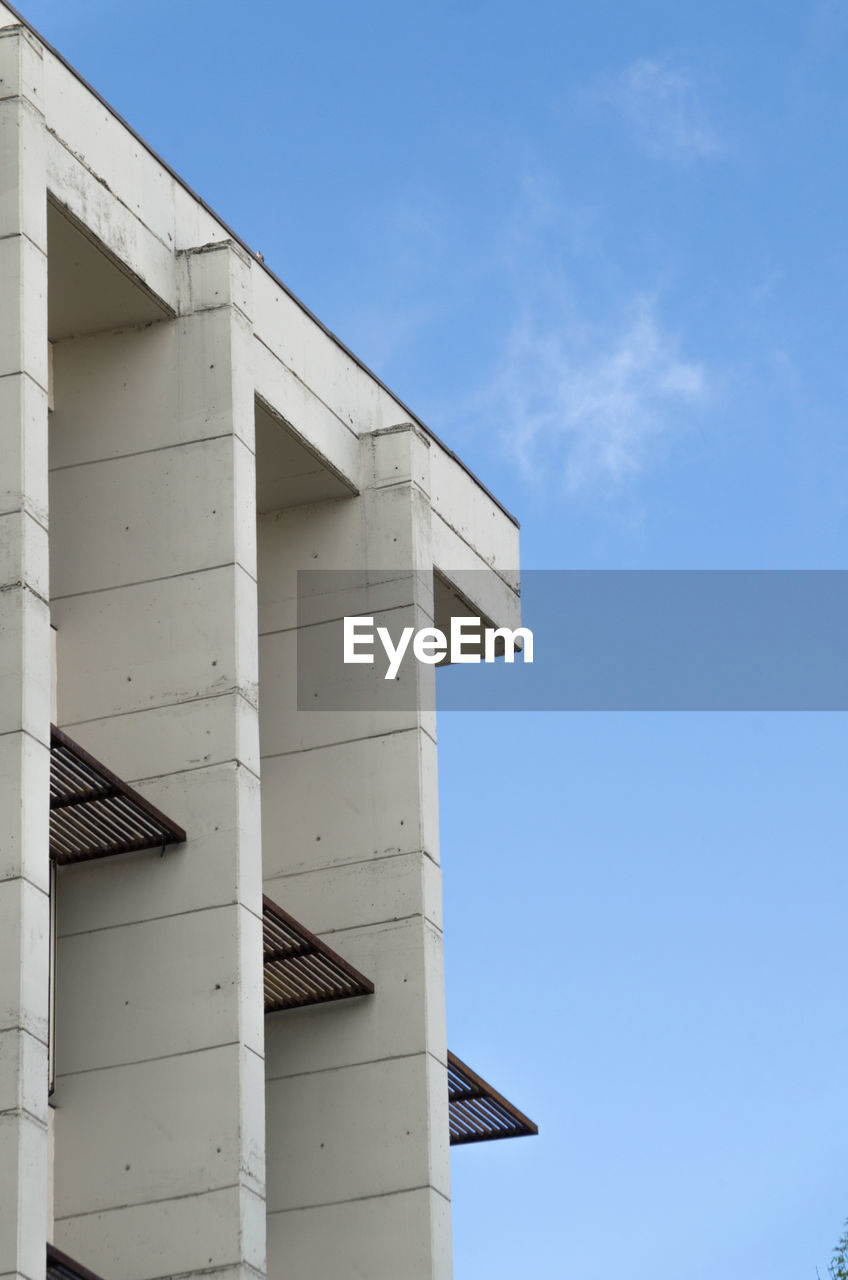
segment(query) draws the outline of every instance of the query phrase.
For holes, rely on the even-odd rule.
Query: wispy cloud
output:
[[[502,461],[521,471],[529,487],[543,492],[609,496],[620,493],[665,455],[670,444],[689,430],[702,403],[707,400],[714,377],[664,317],[654,263],[650,287],[623,271],[606,247],[601,220],[591,204],[575,198],[556,171],[527,157],[517,165],[514,196],[457,260],[453,245],[461,228],[449,207],[424,189],[400,195],[385,214],[381,247],[393,267],[378,299],[357,300],[354,319],[343,331],[356,333],[355,347],[423,413],[424,419],[461,448],[477,434]],[[416,346],[435,340],[435,328],[458,333],[459,315],[473,322],[473,308],[461,311],[469,295],[489,298],[491,312],[458,355],[448,350],[435,383],[430,363],[422,370],[414,362]],[[417,376],[426,393],[422,396],[408,393]]]
[[[619,76],[605,80],[590,95],[591,100],[608,105],[616,111],[636,144],[644,153],[655,159],[716,157],[722,150],[719,139],[709,119],[694,77],[689,71],[668,61],[643,58],[634,62]]]
[[[661,325],[655,298],[636,299],[625,322],[613,338],[601,341],[596,333],[570,324],[543,332],[529,320],[519,325],[510,334],[500,374],[492,388],[492,399],[498,403],[506,445],[531,479],[558,474],[569,493],[585,488],[615,489],[644,469],[662,439],[682,430],[692,410],[708,395],[707,375],[702,364],[680,356],[678,339]]]

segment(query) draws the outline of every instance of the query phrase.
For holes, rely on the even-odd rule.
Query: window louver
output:
[[[536,1135],[539,1129],[535,1124],[453,1054],[448,1052],[448,1067],[450,1138],[451,1146],[503,1138]]]

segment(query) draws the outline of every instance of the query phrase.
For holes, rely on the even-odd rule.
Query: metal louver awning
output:
[[[448,1073],[450,1140],[451,1146],[495,1139],[536,1135],[539,1129],[535,1124],[453,1054],[448,1051]]]
[[[47,1243],[47,1254],[46,1280],[100,1280],[96,1275],[53,1246],[54,1245]]]
[[[264,994],[266,1013],[373,993],[373,983],[265,895],[263,899]]]
[[[185,841],[187,835],[180,827],[55,726],[51,730],[50,810],[50,853],[55,862],[61,865],[132,851],[154,848]]]

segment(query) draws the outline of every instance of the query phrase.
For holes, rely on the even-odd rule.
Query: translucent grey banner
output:
[[[430,574],[399,569],[378,574],[364,571],[309,571],[298,573],[298,709],[384,713],[441,710],[717,711],[848,710],[848,571],[526,571],[519,575],[463,570]],[[532,636],[517,634],[513,661],[507,661],[511,630],[526,627]],[[485,630],[505,629],[486,640]]]

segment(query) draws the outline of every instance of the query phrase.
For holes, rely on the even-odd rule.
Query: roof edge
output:
[[[112,114],[145,149],[221,227],[236,243],[248,253],[255,264],[264,270],[283,291],[337,346],[408,414],[469,476],[513,524],[516,528],[520,528],[520,522],[491,491],[462,459],[402,400],[332,331],[305,304],[210,206],[85,78],[8,0],[1,0],[7,10]]]

